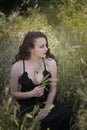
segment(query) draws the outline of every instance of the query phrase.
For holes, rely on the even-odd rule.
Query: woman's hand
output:
[[[37,118],[41,119],[40,120],[45,118],[53,108],[55,106],[52,104],[49,104],[45,105],[46,106],[42,109],[40,109],[40,111],[37,116]]]
[[[44,93],[44,88],[46,87],[42,87],[38,86],[39,87],[35,87],[32,91],[32,97],[41,97]]]
[[[37,118],[41,120],[45,118],[49,113],[50,112],[46,110],[48,109],[42,108],[44,109],[40,109],[39,114],[38,112]]]

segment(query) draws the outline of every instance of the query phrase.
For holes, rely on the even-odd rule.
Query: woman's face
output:
[[[48,49],[46,45],[46,39],[42,37],[35,39],[34,45],[35,45],[33,49],[31,49],[31,55],[38,56],[36,57],[42,58],[46,57],[46,52],[47,54]]]

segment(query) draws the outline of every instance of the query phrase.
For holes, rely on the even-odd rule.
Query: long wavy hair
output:
[[[48,47],[48,42],[47,38],[43,32],[39,32],[35,31],[36,32],[28,32],[24,39],[22,44],[19,48],[19,52],[18,53],[15,57],[15,61],[12,63],[18,62],[16,61],[28,59],[31,57],[31,52],[28,50],[34,48],[35,46],[35,44],[34,43],[37,38],[41,38],[41,37],[45,38],[46,42],[46,47],[47,45],[48,50],[46,54],[46,58],[51,58],[55,60],[56,61],[55,57],[51,52],[50,54],[50,49]]]

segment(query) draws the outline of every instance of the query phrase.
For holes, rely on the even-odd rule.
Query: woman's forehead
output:
[[[46,39],[43,37],[42,37],[35,39],[35,43],[34,41],[35,45],[40,44],[46,44]]]
[[[38,37],[40,38],[36,38],[35,41],[36,42],[46,42],[46,39],[43,37]]]

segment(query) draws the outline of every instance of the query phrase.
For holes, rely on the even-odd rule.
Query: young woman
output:
[[[47,130],[47,128],[50,128],[50,130],[69,130],[69,124],[70,120],[71,112],[69,109],[64,106],[57,103],[56,98],[56,81],[54,84],[54,79],[57,79],[57,66],[55,58],[50,52],[49,48],[48,47],[48,41],[46,36],[41,32],[28,32],[28,33],[25,38],[22,45],[19,48],[19,53],[15,56],[16,60],[13,65],[11,71],[11,93],[14,98],[18,101],[20,107],[20,111],[19,115],[22,119],[25,114],[30,112],[33,111],[34,106],[38,104],[40,108],[40,110],[37,115],[41,122],[41,130]],[[48,79],[51,78],[51,83],[46,84],[45,86],[41,87],[41,83],[43,79],[46,76],[48,76]],[[45,111],[53,104],[54,104],[54,106],[51,110],[49,113],[49,111]],[[21,89],[19,89],[19,84],[21,85]]]

